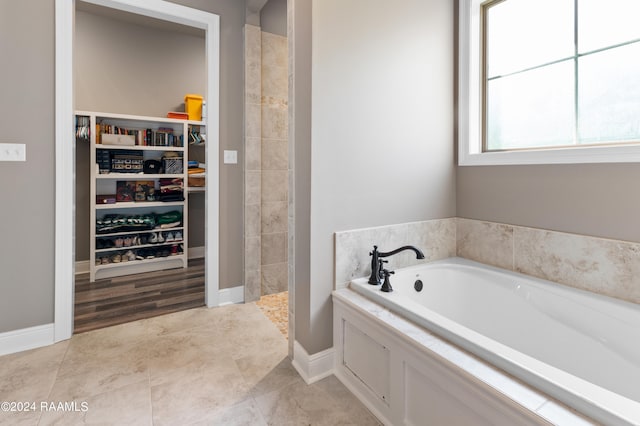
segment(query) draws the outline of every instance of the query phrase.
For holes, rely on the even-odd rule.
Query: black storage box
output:
[[[111,152],[111,172],[126,173],[139,173],[143,172],[144,162],[142,151],[128,150],[115,150]]]

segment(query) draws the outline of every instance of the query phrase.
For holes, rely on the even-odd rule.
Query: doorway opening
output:
[[[293,181],[292,142],[289,129],[289,87],[290,83],[288,21],[289,5],[287,0],[258,1],[253,10],[247,10],[247,15],[256,17],[248,20],[244,30],[245,46],[245,194],[245,301],[255,301],[269,319],[293,342],[293,303],[291,303],[293,294],[293,203],[291,187]]]
[[[75,174],[75,143],[68,143],[74,141],[75,87],[73,56],[76,1],[56,0],[56,216],[55,307],[54,340],[58,341],[70,338],[73,331],[74,308],[75,236],[74,230],[77,213],[75,202],[76,179]],[[136,15],[177,24],[202,30],[205,34],[206,74],[205,98],[208,102],[208,113],[205,123],[208,133],[207,139],[206,162],[209,166],[205,178],[206,191],[204,195],[205,228],[204,249],[205,302],[208,307],[218,306],[219,297],[218,292],[219,242],[218,232],[219,204],[218,142],[219,126],[219,17],[213,14],[166,2],[157,2],[141,5],[132,0],[78,0],[76,2],[102,6],[108,9],[130,13]]]

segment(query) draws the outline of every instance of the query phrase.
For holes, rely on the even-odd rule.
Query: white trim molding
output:
[[[0,356],[19,352],[53,344],[55,335],[54,328],[54,323],[47,324],[1,333],[0,334]]]
[[[84,274],[88,274],[90,271],[90,261],[88,260],[84,260],[86,261],[76,261],[75,266],[75,275]]]
[[[306,383],[311,384],[329,376],[334,373],[334,348],[330,348],[320,352],[310,355],[298,341],[294,341],[293,350],[293,359],[292,364],[297,371]]]
[[[244,285],[219,290],[219,306],[243,303],[244,301]]]
[[[481,71],[482,67],[481,48],[481,0],[461,0],[459,11],[459,71],[458,102],[459,106],[458,129],[458,165],[463,166],[536,164],[621,163],[640,162],[640,145],[594,146],[576,146],[559,148],[537,149],[514,151],[482,152],[482,94]]]
[[[188,259],[193,259],[204,258],[205,256],[205,246],[201,246],[199,247],[190,247],[187,249],[187,253]]]
[[[73,62],[73,37],[75,2],[66,0],[56,0],[55,5],[55,174],[55,225],[54,308],[54,342],[69,339],[73,331],[73,294],[74,272],[75,175],[75,140],[72,136],[74,132]]]

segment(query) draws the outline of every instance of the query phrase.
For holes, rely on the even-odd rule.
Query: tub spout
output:
[[[374,250],[368,254],[372,256],[371,263],[371,274],[368,283],[374,285],[380,284],[383,277],[383,263],[388,262],[381,259],[382,258],[391,256],[406,250],[411,250],[415,252],[417,260],[426,258],[421,250],[411,245],[403,246],[397,249],[387,252],[378,252],[378,245],[374,245]]]

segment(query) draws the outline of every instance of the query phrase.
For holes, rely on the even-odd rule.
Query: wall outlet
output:
[[[26,144],[18,144],[0,143],[0,161],[15,161],[22,162],[26,161]]]
[[[235,150],[224,150],[224,164],[237,164],[238,162],[237,155],[237,151]]]

